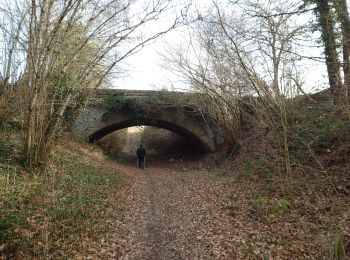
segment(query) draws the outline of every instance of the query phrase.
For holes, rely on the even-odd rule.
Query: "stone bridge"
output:
[[[128,127],[146,125],[166,129],[175,133],[183,137],[192,145],[200,151],[205,152],[213,152],[225,142],[213,123],[201,113],[197,112],[190,108],[179,104],[176,100],[182,99],[191,94],[178,92],[156,91],[116,90],[108,90],[99,90],[94,93],[93,101],[87,107],[80,111],[72,126],[73,133],[91,142],[93,142],[115,131]]]

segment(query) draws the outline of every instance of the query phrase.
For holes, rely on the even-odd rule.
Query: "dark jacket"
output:
[[[137,149],[137,153],[136,153],[138,157],[142,158],[146,156],[146,152],[144,148],[142,147],[141,147]]]

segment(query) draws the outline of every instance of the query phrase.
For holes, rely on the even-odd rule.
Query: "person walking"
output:
[[[138,148],[136,153],[137,157],[137,167],[141,169],[144,169],[145,165],[145,160],[146,152],[142,144],[141,146],[140,144],[139,148]]]

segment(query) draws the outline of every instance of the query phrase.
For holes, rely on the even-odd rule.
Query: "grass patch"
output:
[[[238,179],[241,179],[243,177],[257,176],[261,179],[268,181],[272,181],[274,176],[274,171],[273,173],[272,167],[266,158],[262,157],[257,158],[253,159],[253,158],[249,157],[245,158],[243,163],[243,167],[241,171],[237,176]]]
[[[0,125],[0,163],[7,164],[18,164],[20,161],[21,152],[23,147],[23,137],[21,134],[20,129],[17,123],[13,122],[5,122],[1,124]]]
[[[346,248],[344,235],[341,232],[337,231],[332,231],[326,235],[324,244],[326,248],[324,249],[325,255],[326,258],[327,256],[327,259],[331,259],[340,260],[347,259],[346,256]]]
[[[8,239],[8,231],[15,226],[22,225],[20,226],[25,226],[27,222],[23,214],[20,213],[22,212],[18,212],[17,214],[15,212],[9,213],[0,217],[0,244]]]
[[[292,204],[286,199],[281,198],[283,199],[268,200],[267,198],[259,197],[260,198],[252,199],[248,200],[248,205],[257,213],[263,216],[267,217],[271,215],[275,215],[288,212],[292,210],[293,208]]]

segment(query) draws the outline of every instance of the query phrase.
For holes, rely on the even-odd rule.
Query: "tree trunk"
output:
[[[342,84],[340,72],[340,68],[338,56],[336,48],[336,44],[334,28],[334,23],[329,5],[328,0],[315,0],[317,7],[316,9],[319,15],[318,20],[321,30],[321,36],[325,46],[325,55],[328,75],[330,87],[332,94],[336,101],[339,96],[341,91]]]
[[[348,96],[347,94],[350,87],[350,21],[348,9],[347,2],[346,0],[335,0],[335,5],[337,13],[337,17],[341,25],[342,38],[343,52],[343,64],[344,80],[346,99]]]

